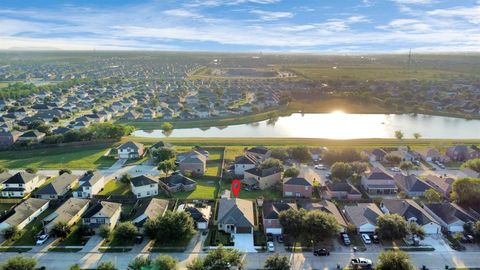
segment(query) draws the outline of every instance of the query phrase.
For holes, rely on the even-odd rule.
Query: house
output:
[[[293,197],[310,198],[312,197],[313,187],[313,183],[303,177],[290,177],[292,178],[288,178],[284,179],[283,186],[283,196],[286,197]]]
[[[206,165],[207,157],[204,155],[196,151],[192,151],[185,154],[181,154],[177,155],[177,159],[179,162],[178,169],[183,173],[191,173],[194,175],[204,175],[204,174],[206,170]]]
[[[245,183],[245,184],[250,183],[255,183],[254,186],[258,187],[263,190],[277,185],[281,183],[281,169],[277,167],[273,167],[264,169],[256,168],[249,169],[244,172],[244,179],[242,180],[242,184]]]
[[[245,155],[250,156],[254,158],[260,162],[260,163],[265,160],[271,156],[272,151],[264,147],[251,147],[253,148],[249,148],[245,149]]]
[[[368,158],[370,162],[382,162],[387,154],[388,153],[384,150],[380,148],[376,148],[370,151],[365,151],[363,152]]]
[[[340,226],[341,227],[340,232],[347,232],[348,223],[347,222],[345,218],[335,204],[328,200],[321,200],[323,201],[315,202],[308,202],[303,205],[302,204],[302,208],[306,209],[307,211],[318,210],[328,213],[334,216]]]
[[[12,131],[6,131],[0,132],[0,147],[3,148],[9,147],[13,145],[18,139],[22,134],[21,132],[14,130]]]
[[[354,224],[358,233],[374,233],[376,228],[377,218],[384,215],[375,203],[359,203],[359,204],[350,206],[351,205],[344,206],[344,211],[345,215],[352,224]]]
[[[140,205],[134,209],[134,213],[132,219],[132,221],[136,226],[141,227],[147,220],[151,220],[155,219],[160,216],[163,216],[168,209],[169,204],[169,200],[158,199],[156,198],[152,198],[148,200],[143,200],[139,201]]]
[[[200,205],[186,204],[182,204],[178,206],[177,211],[180,212],[186,212],[190,214],[194,221],[197,229],[200,230],[204,230],[208,229],[208,224],[210,219],[211,213],[211,206],[202,204]]]
[[[464,145],[458,145],[451,147],[447,148],[446,152],[446,156],[450,158],[451,160],[456,161],[463,161],[476,158],[480,158],[480,150],[471,148],[471,147]]]
[[[196,181],[190,178],[185,176],[181,173],[177,172],[173,172],[168,178],[162,179],[161,184],[163,188],[170,192],[188,191],[192,191],[196,189]]]
[[[78,198],[92,198],[92,196],[98,194],[103,188],[105,184],[105,178],[103,174],[97,171],[92,172],[88,172],[83,175],[78,181],[80,185],[73,193],[73,197]]]
[[[258,163],[256,159],[254,157],[250,156],[240,156],[236,158],[234,164],[234,171],[235,175],[239,176],[243,176],[245,171],[251,169],[255,168]]]
[[[464,224],[475,222],[475,219],[459,206],[453,203],[434,203],[432,204],[426,204],[424,208],[442,227],[442,230],[453,233],[460,232],[464,232]]]
[[[220,198],[218,205],[218,211],[216,223],[218,227],[218,230],[228,233],[241,234],[246,233],[253,234],[253,229],[255,222],[253,204],[251,201],[242,199]]]
[[[433,148],[426,148],[428,149],[424,149],[417,152],[421,158],[423,160],[429,162],[439,161],[441,158],[440,152],[437,149]]]
[[[406,195],[410,197],[419,197],[424,195],[425,191],[426,191],[431,188],[432,188],[429,184],[415,176],[414,174],[406,175],[402,173],[399,173],[394,176],[394,179],[398,187],[401,191],[405,192]]]
[[[151,176],[143,175],[138,176],[134,177],[130,180],[130,184],[132,189],[133,194],[138,198],[142,198],[147,197],[158,195],[159,184],[159,180],[154,178]]]
[[[370,171],[363,174],[361,179],[361,183],[366,192],[370,195],[393,195],[397,193],[397,188],[393,177],[388,174],[384,172],[380,169],[375,167]]]
[[[280,235],[284,232],[281,225],[279,219],[280,212],[288,210],[293,209],[297,210],[297,206],[295,203],[279,202],[264,202],[262,206],[262,211],[263,225],[265,233],[270,233],[276,235]]]
[[[144,155],[145,151],[145,148],[143,144],[131,141],[128,141],[117,147],[118,158],[121,159],[129,159],[140,158]]]
[[[309,149],[309,150],[312,160],[317,161],[321,159],[321,155],[326,151],[327,151],[327,149],[326,147],[323,147],[319,148],[313,148]]]
[[[12,227],[17,227],[17,229],[21,230],[32,221],[45,211],[49,206],[49,202],[48,200],[33,198],[29,198],[22,202],[13,208],[13,213],[5,219],[0,223],[0,232],[2,232],[6,229]]]
[[[38,131],[36,130],[31,130],[29,131],[28,131],[19,136],[17,140],[19,142],[29,142],[38,143],[44,140],[46,134]]]
[[[323,193],[323,198],[330,200],[332,199],[353,200],[359,200],[363,197],[362,196],[361,192],[353,185],[350,182],[346,181],[333,181],[328,182]]]
[[[43,219],[44,233],[49,233],[56,223],[61,222],[65,222],[70,226],[74,225],[78,221],[79,221],[81,217],[85,212],[89,206],[90,200],[86,199],[76,198],[70,198],[66,201],[58,208],[52,213]]]
[[[3,182],[3,190],[1,191],[2,197],[10,197],[23,198],[27,193],[31,193],[34,189],[42,185],[45,181],[46,177],[26,172],[18,172]]]
[[[448,177],[444,177],[433,175],[427,175],[425,178],[425,182],[426,182],[435,190],[444,196],[444,197],[448,199],[449,198],[452,191],[452,187],[455,180],[455,179]]]
[[[82,218],[82,223],[88,226],[93,229],[98,229],[100,226],[105,224],[109,226],[110,229],[113,229],[119,220],[121,213],[121,204],[119,203],[103,201],[95,203],[88,208],[85,212]]]
[[[441,226],[427,211],[414,201],[410,199],[388,199],[384,200],[380,203],[380,207],[385,214],[397,214],[405,218],[406,221],[410,223],[414,222],[423,228],[426,234],[439,234],[441,231]]]
[[[73,186],[77,184],[80,177],[78,176],[67,173],[64,173],[58,177],[52,182],[35,191],[35,197],[45,199],[58,199],[63,197],[70,191]]]

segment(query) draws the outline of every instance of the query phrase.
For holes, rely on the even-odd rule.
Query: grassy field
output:
[[[15,204],[7,203],[0,203],[0,213],[4,213],[2,212],[7,211],[11,209]]]
[[[114,179],[110,181],[104,186],[104,189],[98,194],[101,195],[133,195],[132,191],[131,190],[131,186],[128,184],[123,183]]]
[[[69,147],[46,148],[21,151],[17,150],[5,151],[0,152],[0,166],[7,168],[24,168],[28,167],[37,168],[57,168],[73,168],[92,169],[102,167],[109,167],[115,163],[115,160],[103,156],[110,147],[105,145],[95,145],[97,146]]]

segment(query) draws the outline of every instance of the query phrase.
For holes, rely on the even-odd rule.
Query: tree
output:
[[[38,169],[34,168],[26,168],[25,171],[32,174],[36,174],[38,171]]]
[[[5,239],[8,240],[15,239],[20,235],[20,231],[17,226],[12,226],[3,230],[4,236]]]
[[[159,163],[158,168],[158,170],[162,171],[165,175],[165,177],[168,177],[168,173],[173,170],[175,169],[175,162],[172,158],[171,160],[165,160]]]
[[[340,231],[340,227],[337,221],[333,215],[319,210],[313,210],[306,213],[303,219],[302,226],[303,227],[302,232],[309,238],[314,241],[318,241],[322,239],[328,239]]]
[[[415,166],[412,162],[406,161],[402,162],[401,162],[399,166],[400,169],[406,171],[407,173],[408,176],[410,172],[410,171],[414,169],[415,167]]]
[[[159,255],[161,256],[157,256],[152,262],[152,265],[158,269],[167,270],[173,270],[177,269],[177,259],[176,261],[173,257],[166,255]]]
[[[415,139],[420,139],[422,137],[420,133],[414,133],[413,136]]]
[[[63,239],[67,237],[70,234],[71,230],[71,226],[69,226],[66,222],[62,221],[58,221],[60,222],[55,223],[52,229],[52,234],[57,237],[59,237]]]
[[[160,128],[161,128],[162,131],[167,132],[173,131],[174,127],[173,124],[172,124],[169,122],[163,122]]]
[[[60,169],[59,171],[59,175],[61,175],[65,173],[72,174],[72,171],[69,169]]]
[[[259,165],[260,170],[261,169],[267,169],[276,167],[282,169],[283,167],[282,163],[280,160],[273,158],[269,158],[265,160]]]
[[[192,236],[195,232],[195,225],[191,215],[186,212],[180,212],[166,211],[164,215],[152,220],[148,220],[145,224],[145,233],[152,239],[154,239],[160,243],[171,242],[175,242]]]
[[[460,204],[472,205],[476,205],[480,204],[480,179],[472,178],[464,178],[455,180],[452,187],[452,191],[451,198]]]
[[[150,267],[152,262],[150,258],[148,257],[137,257],[132,261],[130,262],[127,269],[130,270],[140,270],[147,269],[147,267]]]
[[[173,149],[166,147],[162,147],[158,149],[154,151],[153,151],[152,155],[157,161],[161,162],[167,160],[173,159],[175,156],[175,152]]]
[[[97,270],[116,270],[116,268],[113,262],[111,261],[106,261],[99,263],[97,266]]]
[[[205,270],[205,268],[203,264],[203,259],[199,257],[196,257],[186,266],[187,270]]]
[[[102,224],[99,228],[99,234],[102,238],[107,239],[111,234],[111,230],[110,226],[106,224]]]
[[[402,160],[402,158],[401,157],[397,155],[392,153],[389,153],[384,156],[386,157],[384,157],[386,161],[390,164],[394,165],[398,165]]]
[[[122,222],[118,224],[114,232],[116,238],[121,239],[126,242],[128,243],[132,243],[135,239],[137,235],[138,231],[137,228],[132,222],[128,221],[129,222]]]
[[[349,178],[353,175],[353,172],[351,167],[348,163],[340,162],[335,162],[331,167],[331,174],[333,179],[338,180],[342,180],[340,181],[346,180]]]
[[[389,240],[400,239],[404,238],[408,234],[408,230],[407,223],[403,217],[397,214],[388,214],[377,218],[378,233],[381,238]]]
[[[122,175],[120,179],[120,182],[126,184],[130,184],[131,178],[132,178],[130,174],[126,173],[127,174]]]
[[[396,130],[395,133],[395,138],[399,139],[399,140],[403,139],[404,135],[402,131],[398,130]]]
[[[287,169],[286,169],[284,173],[284,177],[297,177],[299,174],[299,170],[297,168],[291,167]]]
[[[477,158],[466,161],[463,165],[462,163],[462,168],[469,168],[475,171],[480,173],[480,158]]]
[[[410,222],[412,223],[408,223],[408,227],[407,227],[409,234],[418,236],[419,237],[423,240],[426,234],[425,231],[423,227],[414,222]]]
[[[327,164],[331,165],[335,163],[336,162],[343,162],[348,163],[356,161],[361,161],[362,157],[360,153],[354,149],[350,148],[348,148],[340,151],[336,151],[332,150],[327,152],[323,155],[323,159]]]
[[[289,209],[285,211],[281,211],[279,214],[279,220],[285,234],[295,237],[299,236],[301,234],[303,226],[302,227],[303,221],[303,219],[306,213],[307,212],[303,209],[297,210],[293,209]]]
[[[266,260],[265,262],[264,269],[271,270],[290,270],[291,268],[289,260],[286,256],[282,256],[277,253],[277,254],[269,256]]]
[[[375,268],[377,270],[389,270],[393,269],[398,270],[414,270],[417,268],[411,263],[409,255],[402,251],[389,251],[385,252],[381,252],[378,258],[377,264]]]
[[[226,249],[221,246],[216,249],[210,250],[205,258],[204,256],[203,263],[204,269],[215,270],[223,270],[229,268],[228,266],[237,266],[237,267],[242,265],[242,253],[235,249]]]
[[[273,158],[284,161],[287,159],[288,159],[288,152],[284,149],[279,148],[275,148],[274,150],[273,148],[270,156]]]
[[[300,162],[307,162],[311,160],[311,157],[310,152],[308,148],[304,146],[300,146],[298,147],[294,147],[289,149],[291,157],[296,160]]]
[[[429,203],[437,203],[442,201],[442,195],[434,189],[430,188],[431,189],[426,190],[424,194],[424,195],[426,199]]]
[[[5,262],[1,264],[1,270],[34,270],[36,267],[37,263],[36,259],[19,255],[8,258]]]
[[[355,161],[349,164],[353,173],[356,175],[360,175],[366,171],[367,171],[368,167],[368,163],[365,162]]]
[[[82,270],[79,264],[75,264],[71,266],[70,265],[69,270]]]

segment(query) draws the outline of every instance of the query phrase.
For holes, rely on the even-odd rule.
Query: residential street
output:
[[[127,269],[128,263],[136,256],[149,256],[156,257],[159,253],[147,253],[139,252],[137,253],[132,251],[127,253],[111,253],[89,252],[66,253],[52,252],[41,252],[35,253],[31,252],[23,253],[23,255],[34,257],[38,259],[40,266],[46,266],[50,270],[65,270],[67,266],[80,263],[83,268],[94,268],[98,262],[110,260],[114,262],[120,270]],[[419,267],[426,265],[430,270],[441,269],[445,269],[445,265],[460,267],[472,267],[480,265],[478,258],[480,256],[480,252],[462,252],[436,251],[434,252],[413,252],[409,253],[414,263]],[[360,256],[376,260],[379,252],[359,252],[355,254],[350,252],[339,252],[333,253],[328,257],[316,257],[311,253],[280,253],[289,257],[294,269],[336,269],[338,263],[343,266],[348,265],[350,259],[355,256]],[[247,253],[245,256],[246,269],[262,269],[265,259],[273,253]],[[195,249],[195,252],[187,253],[168,253],[178,260],[180,269],[185,269],[186,264],[196,257],[206,254]],[[4,261],[9,257],[16,255],[16,253],[0,253],[0,261]]]

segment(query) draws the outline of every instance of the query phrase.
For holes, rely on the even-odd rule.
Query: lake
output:
[[[175,129],[168,137],[285,137],[308,138],[347,139],[374,138],[394,138],[394,131],[401,130],[407,138],[413,138],[413,133],[420,133],[422,138],[455,139],[480,139],[480,120],[467,120],[458,118],[426,115],[394,114],[350,114],[339,112],[318,114],[305,114],[295,113],[289,116],[279,117],[276,123],[268,120],[249,124],[234,125],[222,127]],[[161,138],[166,137],[161,130],[138,130],[133,133],[133,136]]]

